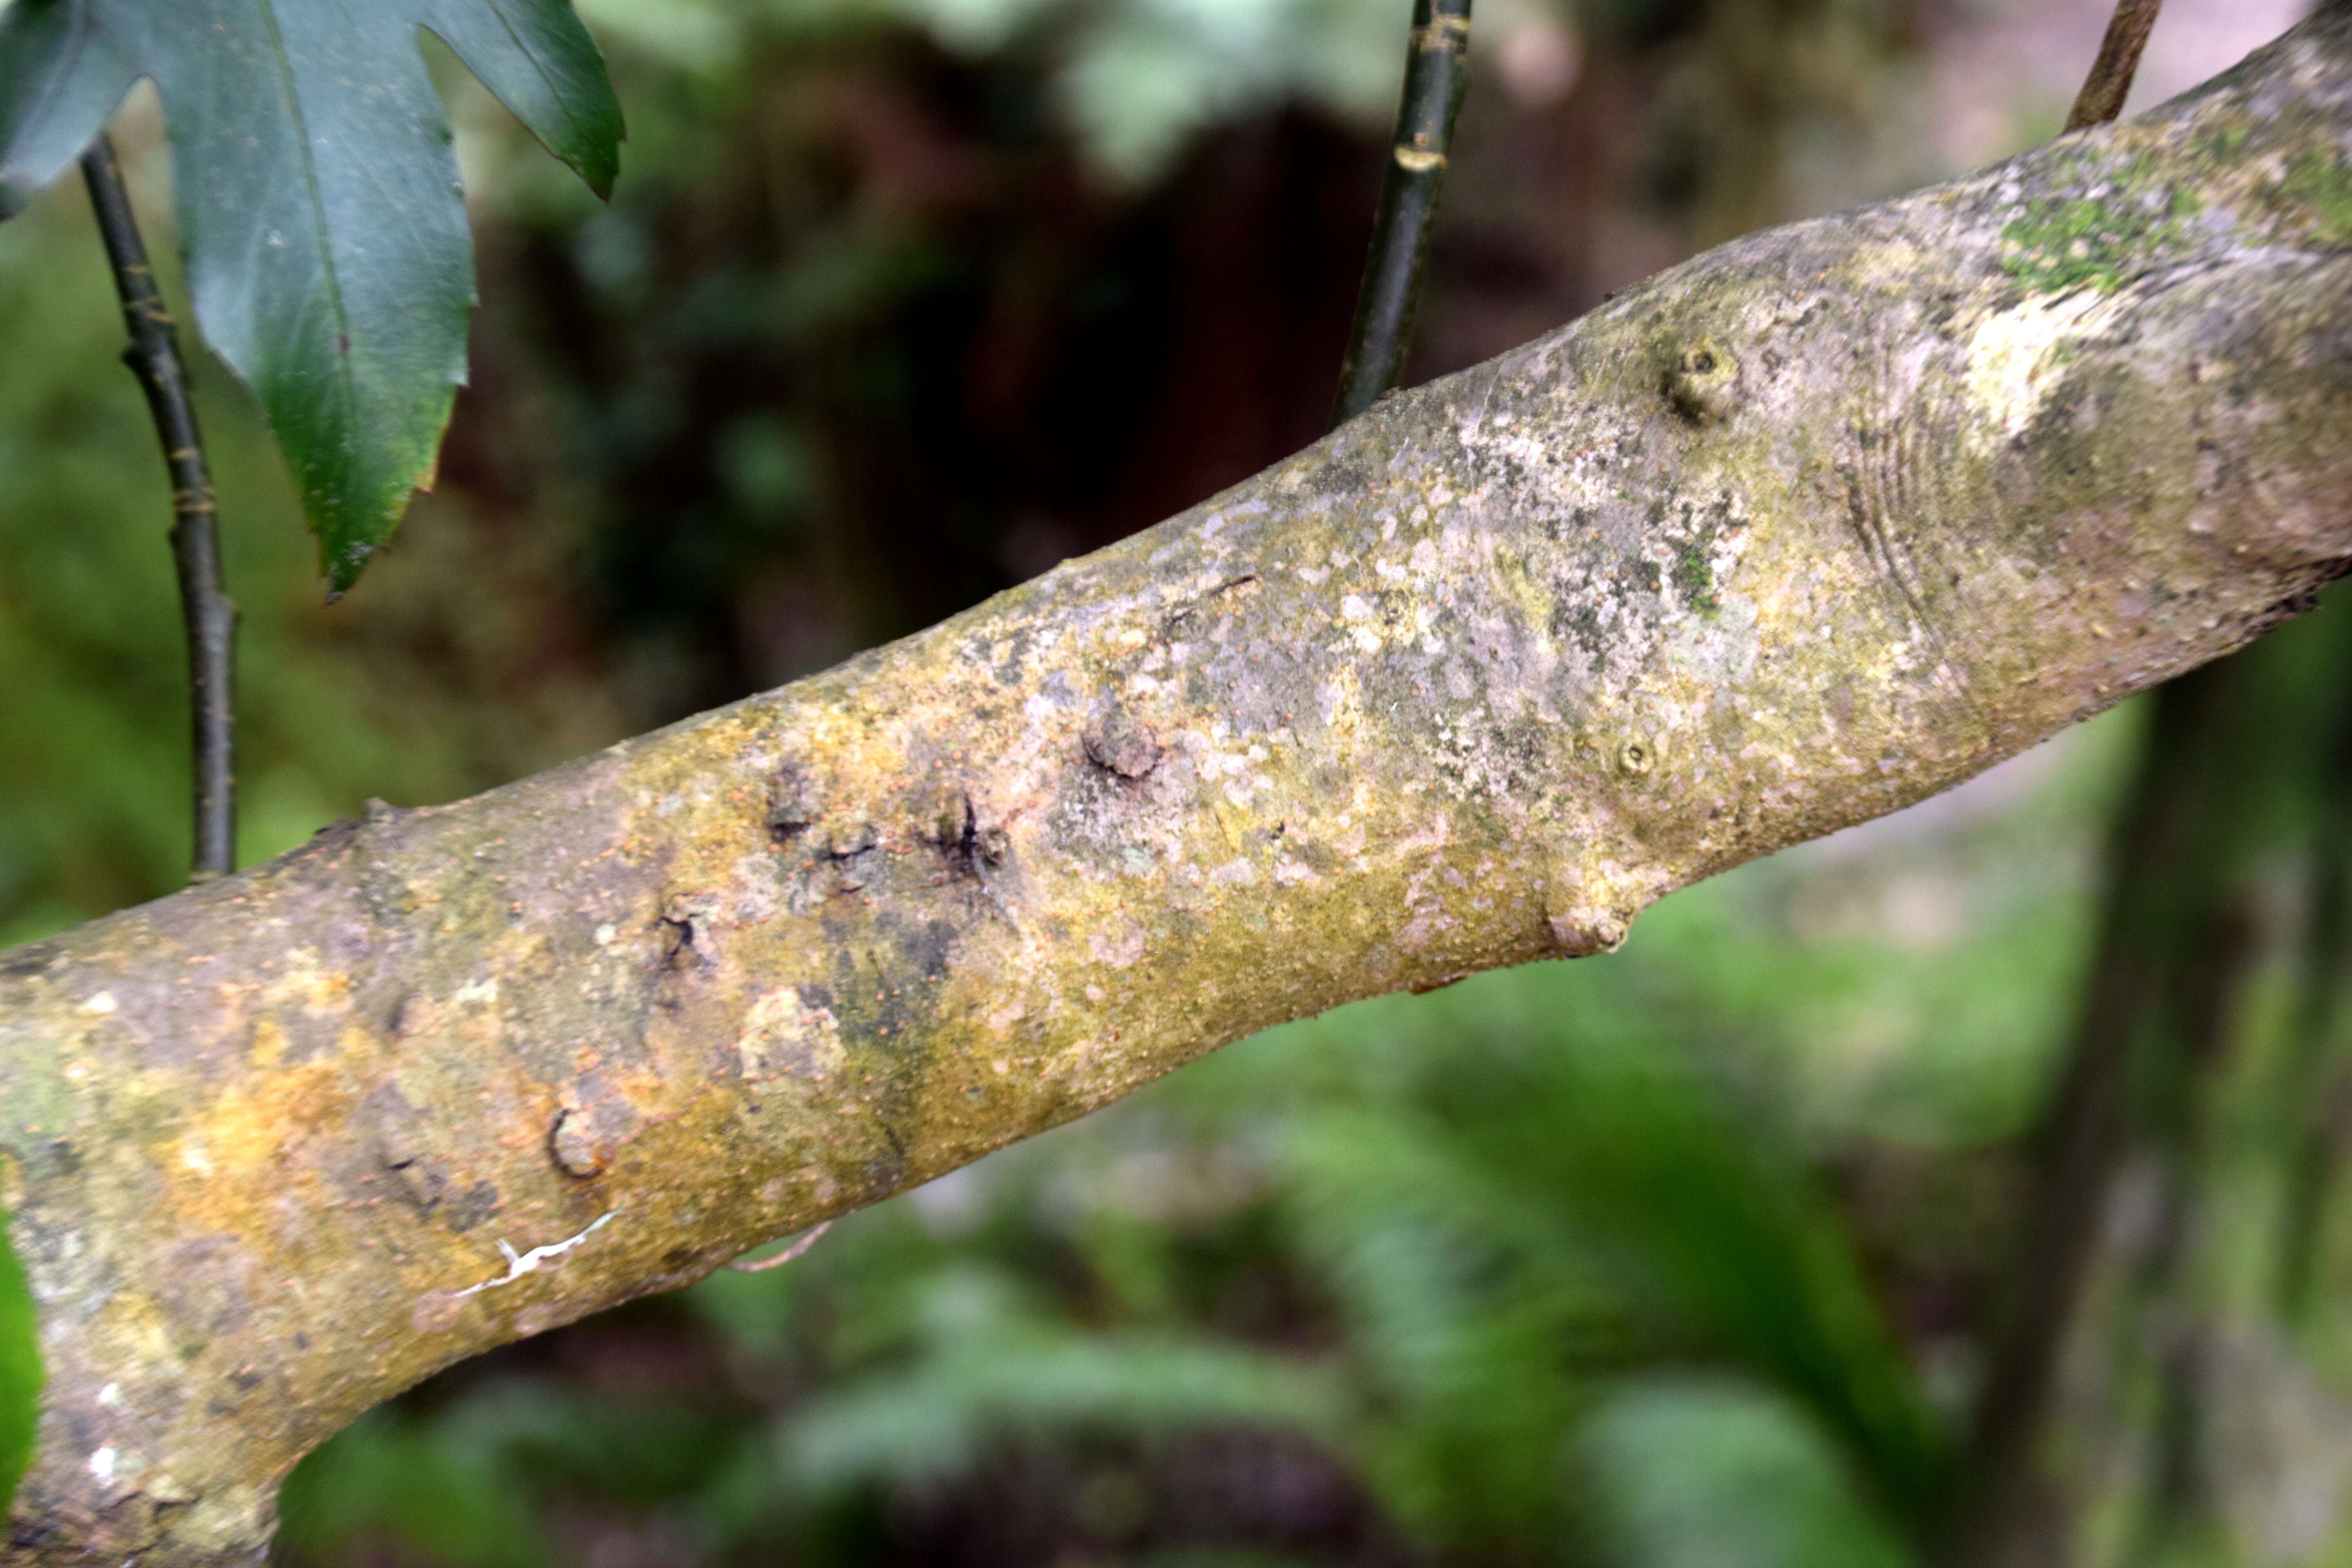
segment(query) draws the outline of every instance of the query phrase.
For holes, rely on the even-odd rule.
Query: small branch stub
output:
[[[550,1131],[550,1150],[557,1164],[570,1175],[584,1179],[601,1174],[610,1166],[621,1149],[635,1136],[642,1125],[642,1116],[625,1100],[608,1093],[561,1110]]]
[[[772,839],[781,846],[804,834],[819,819],[821,809],[814,784],[806,768],[794,763],[782,767],[772,782],[766,821]]]
[[[821,1222],[811,1227],[782,1251],[765,1258],[749,1261],[738,1259],[731,1262],[727,1266],[732,1271],[750,1274],[764,1272],[789,1264],[805,1254],[828,1231],[833,1221],[829,1219]]]
[[[1664,380],[1664,393],[1678,412],[1696,424],[1717,422],[1729,416],[1737,402],[1738,364],[1729,351],[1713,341],[1703,341],[1685,347],[1677,355]]]
[[[1620,917],[1604,911],[1576,910],[1547,916],[1547,924],[1556,944],[1567,956],[1590,956],[1616,952],[1629,937],[1629,924]]]
[[[1555,868],[1544,895],[1544,925],[1558,953],[1569,957],[1581,957],[1613,952],[1622,946],[1630,933],[1630,916],[1608,906],[1608,892],[1589,883],[1571,863]]]
[[[1080,740],[1087,759],[1098,767],[1131,782],[1148,776],[1160,763],[1163,752],[1150,731],[1122,708],[1113,706],[1098,721],[1086,729]]]

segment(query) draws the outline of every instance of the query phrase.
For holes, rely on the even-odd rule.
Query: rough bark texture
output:
[[[455,806],[373,813],[273,863],[0,956],[0,1131],[6,1201],[40,1306],[48,1370],[39,1458],[16,1505],[15,1562],[243,1562],[267,1537],[275,1482],[302,1452],[360,1411],[457,1357],[699,1276],[755,1242],[893,1193],[1081,1112],[1240,1035],[1355,997],[1544,956],[1610,950],[1648,901],[1718,869],[1918,799],[2291,615],[2352,552],[2352,27],[2339,14],[2308,25],[2196,96],[1906,200],[1745,238],[1488,365],[1384,403],[1312,449],[1163,526],[841,668]]]

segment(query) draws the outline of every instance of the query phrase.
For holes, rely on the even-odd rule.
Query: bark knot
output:
[[[1547,926],[1556,944],[1567,956],[1588,956],[1619,951],[1630,935],[1630,922],[1613,911],[1580,907],[1547,916]]]
[[[771,782],[765,822],[772,840],[781,846],[804,834],[819,818],[821,805],[814,784],[806,767],[797,763],[784,764]]]
[[[645,1121],[641,1111],[614,1086],[592,1072],[578,1085],[578,1101],[561,1110],[550,1130],[550,1151],[557,1164],[569,1174],[584,1179],[600,1174],[610,1166],[619,1151],[636,1136]]]
[[[916,836],[939,854],[950,879],[978,880],[985,868],[1002,864],[1010,846],[1002,828],[982,828],[971,794],[958,786],[937,784],[917,796],[913,805]]]
[[[1097,767],[1126,780],[1140,780],[1156,769],[1162,758],[1162,749],[1148,729],[1122,708],[1115,706],[1084,731],[1080,740],[1087,758]]]
[[[1717,423],[1729,415],[1738,403],[1738,362],[1728,350],[1712,340],[1701,340],[1683,347],[1667,372],[1663,389],[1671,405],[1685,418],[1695,424]]]

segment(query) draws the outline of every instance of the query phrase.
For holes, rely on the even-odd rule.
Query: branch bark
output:
[[[154,1567],[248,1560],[268,1535],[275,1482],[302,1452],[360,1411],[456,1358],[703,1275],[756,1243],[876,1200],[1105,1102],[1231,1038],[1356,997],[1549,955],[1608,952],[1655,897],[1738,863],[1915,801],[2294,615],[2352,555],[2352,19],[2331,12],[2189,99],[1906,199],[1727,245],[1486,366],[1389,400],[1300,456],[1158,528],[841,668],[454,806],[369,812],[276,861],[0,957],[0,1189],[41,1308],[47,1371],[40,1453],[16,1505],[16,1562],[67,1563],[103,1550]]]

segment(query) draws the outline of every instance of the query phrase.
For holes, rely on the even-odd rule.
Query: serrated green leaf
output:
[[[6,1235],[5,1218],[0,1218],[0,1515],[4,1515],[35,1452],[43,1369],[39,1352],[37,1313],[25,1272]]]
[[[57,171],[56,144],[95,132],[89,105],[117,101],[129,72],[154,79],[165,108],[191,289],[205,339],[255,391],[292,467],[320,542],[331,593],[344,591],[394,531],[414,490],[429,487],[456,387],[463,379],[473,278],[470,243],[447,123],[417,47],[420,26],[438,34],[543,142],[604,194],[615,173],[622,121],[593,45],[563,0],[25,0],[0,24],[0,133],[7,170],[35,181]]]
[[[618,148],[625,132],[621,114],[595,46],[567,0],[425,0],[419,20],[445,41],[483,83],[557,156],[575,170],[600,197],[609,197],[618,169]]]

